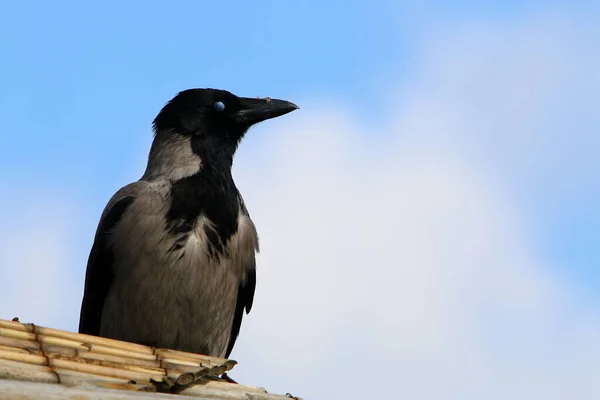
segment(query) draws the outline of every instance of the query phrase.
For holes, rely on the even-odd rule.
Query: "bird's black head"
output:
[[[239,97],[225,90],[207,89],[188,89],[179,93],[163,107],[153,122],[155,135],[182,135],[190,137],[192,146],[195,152],[204,152],[216,149],[233,153],[249,127],[256,123],[286,114],[298,108],[295,104],[287,101],[273,99],[247,98]]]

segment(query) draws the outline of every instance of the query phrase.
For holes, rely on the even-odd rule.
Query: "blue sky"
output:
[[[244,322],[237,354],[242,377],[273,390],[318,398],[333,388],[307,371],[295,350],[303,340],[288,333],[291,344],[278,350],[298,360],[298,368],[279,365],[281,376],[253,358],[256,344],[267,344],[269,316],[314,326],[344,314],[329,331],[344,332],[345,341],[307,333],[318,351],[343,359],[358,342],[370,344],[368,359],[378,362],[374,349],[413,362],[414,371],[402,364],[398,370],[417,374],[421,362],[443,363],[454,357],[441,351],[417,355],[381,342],[378,329],[364,331],[360,328],[379,320],[375,326],[419,347],[406,325],[428,327],[399,314],[398,321],[373,309],[381,305],[365,299],[350,312],[330,298],[362,298],[348,288],[365,283],[364,268],[341,256],[350,231],[366,237],[355,245],[356,260],[378,251],[377,275],[404,282],[394,289],[414,294],[404,299],[427,315],[458,315],[448,329],[461,339],[460,301],[450,311],[428,300],[433,288],[410,281],[435,277],[452,294],[468,286],[470,295],[460,300],[478,307],[467,319],[481,330],[482,362],[499,372],[506,364],[497,358],[498,348],[528,346],[550,326],[561,326],[552,342],[566,346],[576,333],[596,337],[600,303],[600,160],[600,118],[597,111],[600,89],[600,31],[597,26],[600,8],[591,1],[421,2],[364,1],[228,3],[182,1],[166,6],[157,2],[103,2],[101,6],[65,1],[3,2],[0,6],[0,182],[3,223],[0,238],[6,238],[1,267],[13,280],[24,284],[32,272],[63,283],[64,295],[42,307],[32,299],[25,305],[10,301],[16,290],[7,280],[0,284],[0,311],[65,329],[75,330],[85,264],[99,215],[113,191],[141,176],[151,140],[150,124],[159,108],[177,92],[188,87],[219,87],[244,96],[268,96],[292,100],[301,110],[253,129],[240,148],[235,165],[238,182],[263,234],[265,284],[257,307]],[[314,304],[288,298],[286,310],[271,305],[282,288],[306,291],[287,256],[313,240],[310,216],[297,220],[285,213],[288,206],[310,210],[300,199],[321,210],[326,221],[340,225],[340,232],[325,226],[321,252],[302,255],[314,265],[312,279],[320,279]],[[521,341],[516,336],[523,317],[510,306],[498,315],[486,308],[515,303],[519,310],[533,297],[530,313],[541,318]],[[446,390],[460,399],[485,394],[495,380],[482,377],[478,390],[449,385]],[[495,299],[478,294],[496,290],[476,278],[510,282]],[[300,246],[268,232],[290,232],[291,220],[298,224]],[[399,236],[387,249],[367,238]],[[361,290],[369,294],[383,291],[377,279]],[[379,222],[352,223],[369,213]],[[600,368],[600,359],[588,357],[589,370]],[[389,250],[408,246],[405,259]],[[407,276],[396,265],[415,265]],[[532,367],[545,358],[530,354]],[[304,197],[311,189],[324,194],[319,197]],[[392,310],[406,310],[387,297]],[[348,278],[348,285],[338,285],[341,274]],[[329,310],[310,313],[311,305]],[[459,349],[462,341],[445,338]],[[415,382],[429,374],[425,367]],[[410,252],[423,245],[424,254]],[[391,212],[377,214],[387,204]],[[279,210],[278,219],[266,211]],[[516,296],[522,283],[524,298]],[[473,273],[482,265],[496,265]],[[352,205],[347,211],[339,200]]]

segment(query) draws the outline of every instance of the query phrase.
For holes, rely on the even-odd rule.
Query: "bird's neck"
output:
[[[203,162],[202,168],[196,173],[190,176],[171,182],[170,199],[170,205],[167,217],[170,231],[177,234],[190,234],[195,227],[199,226],[198,218],[206,218],[205,225],[203,229],[210,247],[211,254],[225,254],[225,246],[229,239],[237,232],[240,209],[239,193],[233,180],[230,167],[219,162]]]
[[[151,147],[146,170],[142,179],[147,181],[163,179],[175,181],[196,175],[201,172],[216,179],[221,179],[232,182],[231,171],[235,146],[219,143],[204,143],[185,136],[168,138],[170,140],[165,140],[157,136]]]

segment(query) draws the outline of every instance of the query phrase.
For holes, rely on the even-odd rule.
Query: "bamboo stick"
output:
[[[143,367],[157,368],[161,368],[161,362],[156,360],[143,360],[134,358],[105,354],[93,352],[88,351],[79,353],[78,356],[85,359],[96,360],[135,365]]]
[[[25,353],[14,352],[12,351],[0,350],[0,359],[7,360],[18,361],[18,362],[42,366],[47,365],[47,359],[44,355],[40,355]]]
[[[51,345],[55,345],[70,348],[76,349],[82,351],[89,351],[91,346],[87,346],[82,343],[83,342],[71,340],[51,336],[43,335],[37,335],[37,340],[42,346]]]
[[[8,351],[17,353],[30,354],[31,354],[30,352],[24,349],[19,348],[15,347],[0,345],[0,350]]]
[[[34,331],[39,335],[50,336],[93,345],[102,345],[108,347],[112,347],[139,353],[153,354],[153,350],[151,347],[123,341],[101,337],[64,331],[40,326],[35,326]]]
[[[143,367],[135,365],[122,363],[117,363],[109,361],[103,360],[99,360],[79,358],[70,358],[58,355],[54,356],[50,356],[49,359],[51,364],[53,360],[64,360],[81,364],[102,366],[143,373],[149,375],[164,375],[165,373],[164,369],[162,368]]]
[[[159,355],[159,359],[164,365],[165,363],[172,364],[178,364],[178,365],[195,367],[197,368],[204,364],[203,363],[196,360],[183,359],[169,358],[161,358]],[[208,364],[210,363],[205,363]]]
[[[46,343],[41,345],[41,351],[45,354],[59,354],[64,356],[75,357],[80,356],[80,353],[78,349],[57,345],[51,344]],[[87,351],[84,351],[83,354],[87,353]]]
[[[207,362],[215,364],[224,364],[227,362],[232,362],[237,363],[233,360],[230,360],[222,358],[215,357],[204,355],[192,353],[184,352],[176,350],[160,348],[161,349],[155,349],[155,354],[163,356],[165,358],[179,358],[184,359],[197,360],[200,362]]]
[[[35,334],[33,333],[15,329],[7,328],[0,328],[0,337],[6,337],[18,339],[31,340],[35,340]]]
[[[52,371],[52,369],[46,366],[42,366],[18,362],[18,361],[0,359],[0,379],[24,381],[31,381],[47,383],[58,383],[59,381],[57,374]]]
[[[0,346],[7,346],[21,349],[31,351],[37,351],[40,349],[40,345],[36,342],[32,340],[17,339],[9,337],[0,336]]]
[[[168,363],[164,363],[162,366],[166,369],[169,375],[174,372],[187,373],[195,373],[204,369],[208,370],[208,368],[206,367],[196,366],[180,365]]]
[[[134,383],[136,381],[117,378],[110,376],[105,376],[63,369],[56,370],[60,377],[60,383],[66,386],[91,387],[96,387],[134,391],[138,391],[145,387],[145,385]]]
[[[110,376],[94,374],[92,373],[66,369],[62,368],[53,368],[53,371],[59,376],[61,384],[70,385],[89,385],[87,384],[95,385],[99,382],[111,382],[117,384],[125,384],[128,382],[133,382],[132,380]]]
[[[19,322],[11,321],[0,319],[0,328],[5,328],[9,329],[20,330],[26,332],[30,332],[32,331],[30,326]]]
[[[70,360],[55,358],[51,358],[48,364],[52,367],[89,373],[93,374],[109,376],[118,378],[143,382],[149,381],[149,379],[162,380],[165,376],[164,371],[153,373],[134,371],[128,369],[83,363]]]
[[[102,345],[90,345],[86,346],[87,343],[83,343],[73,340],[50,336],[42,335],[38,335],[37,339],[43,345],[50,344],[73,348],[77,349],[79,351],[89,351],[99,353],[121,356],[135,358],[152,361],[156,360],[156,356],[152,354],[136,352],[119,348],[115,348]]]
[[[157,361],[157,357],[155,355],[151,354],[140,353],[122,349],[114,348],[109,347],[101,345],[93,345],[90,351],[92,352],[111,355],[119,356],[138,359],[149,361]]]

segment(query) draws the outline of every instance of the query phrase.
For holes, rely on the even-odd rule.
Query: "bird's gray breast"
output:
[[[101,335],[161,347],[166,347],[223,357],[229,339],[239,284],[245,275],[245,268],[250,265],[258,246],[258,240],[255,226],[240,204],[236,219],[236,229],[224,244],[223,252],[217,256],[211,255],[207,233],[219,227],[203,213],[194,219],[191,230],[183,237],[171,231],[166,216],[171,205],[168,188],[160,187],[136,198],[112,233],[111,242],[114,254],[114,281],[105,303],[102,318]]]

